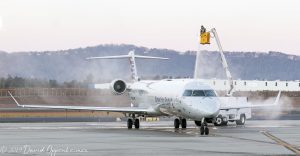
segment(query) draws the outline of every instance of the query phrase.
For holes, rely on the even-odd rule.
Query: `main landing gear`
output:
[[[202,135],[206,134],[204,135],[208,135],[209,133],[209,129],[207,125],[207,123],[204,117],[201,122],[200,129],[200,134]]]
[[[176,118],[174,121],[174,128],[177,129],[180,127],[180,124],[182,128],[185,129],[187,127],[187,123],[186,119],[182,118],[178,118],[180,119]]]
[[[128,118],[127,121],[127,127],[128,129],[132,129],[132,128],[134,124],[135,129],[139,129],[140,125],[140,121],[137,117],[136,119],[134,114],[133,113],[132,117]]]

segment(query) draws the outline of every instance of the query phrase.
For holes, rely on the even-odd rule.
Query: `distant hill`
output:
[[[167,61],[155,60],[137,60],[138,74],[145,78],[154,77],[158,78],[163,76],[182,77],[192,77],[193,75],[195,60],[195,52],[189,51],[182,53],[173,50],[163,49],[150,49],[143,47],[137,47],[133,45],[127,45],[102,45],[91,47],[82,48],[57,51],[33,52],[24,52],[12,53],[0,52],[0,77],[5,77],[8,75],[31,78],[54,79],[60,81],[81,80],[91,80],[101,82],[117,78],[129,79],[130,76],[128,60],[97,60],[89,61],[85,60],[86,57],[97,56],[114,55],[127,54],[130,50],[134,50],[138,54],[167,57],[171,59]],[[283,80],[300,80],[300,56],[290,55],[278,52],[261,53],[255,52],[226,52],[225,55],[226,56],[231,70],[235,79],[263,79],[274,80],[278,79]],[[201,77],[206,78],[224,78],[224,73],[220,61],[219,52],[203,51],[200,65]]]

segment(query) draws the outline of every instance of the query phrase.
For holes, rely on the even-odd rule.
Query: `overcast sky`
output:
[[[0,50],[11,52],[18,51],[36,51],[55,50],[91,46],[101,44],[121,43],[130,44],[152,48],[166,48],[182,51],[198,49],[198,35],[200,26],[203,25],[209,28],[216,27],[225,51],[259,51],[263,52],[274,51],[279,51],[287,53],[300,55],[300,0],[294,0],[181,0],[183,1],[172,0],[75,0],[0,0]],[[209,50],[215,50],[217,45],[213,44],[209,47],[200,47]]]

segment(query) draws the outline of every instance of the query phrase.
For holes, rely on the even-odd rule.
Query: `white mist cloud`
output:
[[[276,106],[270,107],[262,107],[259,111],[259,112],[263,112],[267,115],[265,115],[267,118],[276,119],[280,117],[282,115],[294,109],[292,102],[292,100],[287,96],[281,96],[279,102],[280,103]],[[253,106],[254,105],[261,104],[270,104],[274,103],[275,99],[275,97],[270,97],[266,99],[264,99],[261,97],[252,101]]]

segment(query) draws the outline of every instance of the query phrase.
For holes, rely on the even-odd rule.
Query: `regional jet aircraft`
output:
[[[137,130],[140,126],[140,122],[139,117],[142,116],[154,117],[161,116],[173,116],[177,117],[174,121],[174,127],[177,128],[181,127],[186,129],[187,125],[187,119],[194,120],[196,125],[200,127],[200,131],[201,135],[209,135],[209,130],[206,123],[210,122],[214,122],[220,110],[225,109],[236,109],[253,107],[253,105],[243,105],[243,107],[231,107],[221,108],[217,94],[211,87],[196,79],[169,79],[156,81],[146,80],[139,80],[136,69],[135,58],[148,59],[167,59],[167,58],[144,56],[135,55],[132,50],[128,55],[118,56],[96,57],[92,57],[87,59],[110,59],[129,58],[131,65],[133,83],[129,84],[120,79],[113,80],[110,84],[110,88],[113,93],[119,95],[128,92],[132,102],[130,107],[98,107],[76,106],[60,106],[38,105],[26,105],[20,104],[10,92],[9,93],[17,105],[21,107],[36,108],[66,109],[77,110],[92,110],[96,111],[119,112],[129,114],[129,117],[127,121],[127,126],[129,130],[134,126]],[[243,125],[245,122],[245,116],[241,115],[240,120]],[[279,93],[274,104],[270,105],[277,105],[279,99],[280,93]]]
[[[254,106],[250,104],[240,106],[221,108],[219,97],[214,89],[210,86],[196,79],[169,79],[156,81],[146,80],[141,80],[138,78],[135,59],[158,59],[165,60],[168,58],[135,55],[133,50],[126,55],[116,56],[94,57],[87,58],[88,60],[95,59],[129,59],[131,69],[132,83],[127,83],[120,79],[113,80],[110,84],[109,87],[113,93],[119,95],[128,92],[132,103],[127,105],[131,107],[99,107],[77,106],[64,106],[58,105],[54,106],[44,105],[20,104],[13,95],[9,92],[10,95],[17,105],[21,107],[36,108],[64,109],[77,110],[91,110],[95,111],[118,112],[128,114],[127,125],[128,129],[132,129],[134,125],[135,129],[139,129],[140,125],[139,117],[144,116],[150,117],[167,116],[175,116],[174,124],[174,128],[187,128],[187,120],[194,120],[196,125],[200,127],[200,135],[209,135],[209,129],[206,123],[214,123],[220,110],[236,109],[266,106],[268,105],[256,105]],[[246,117],[245,114],[241,114],[239,123],[244,125]],[[277,105],[280,97],[280,91],[274,103],[267,106]]]

